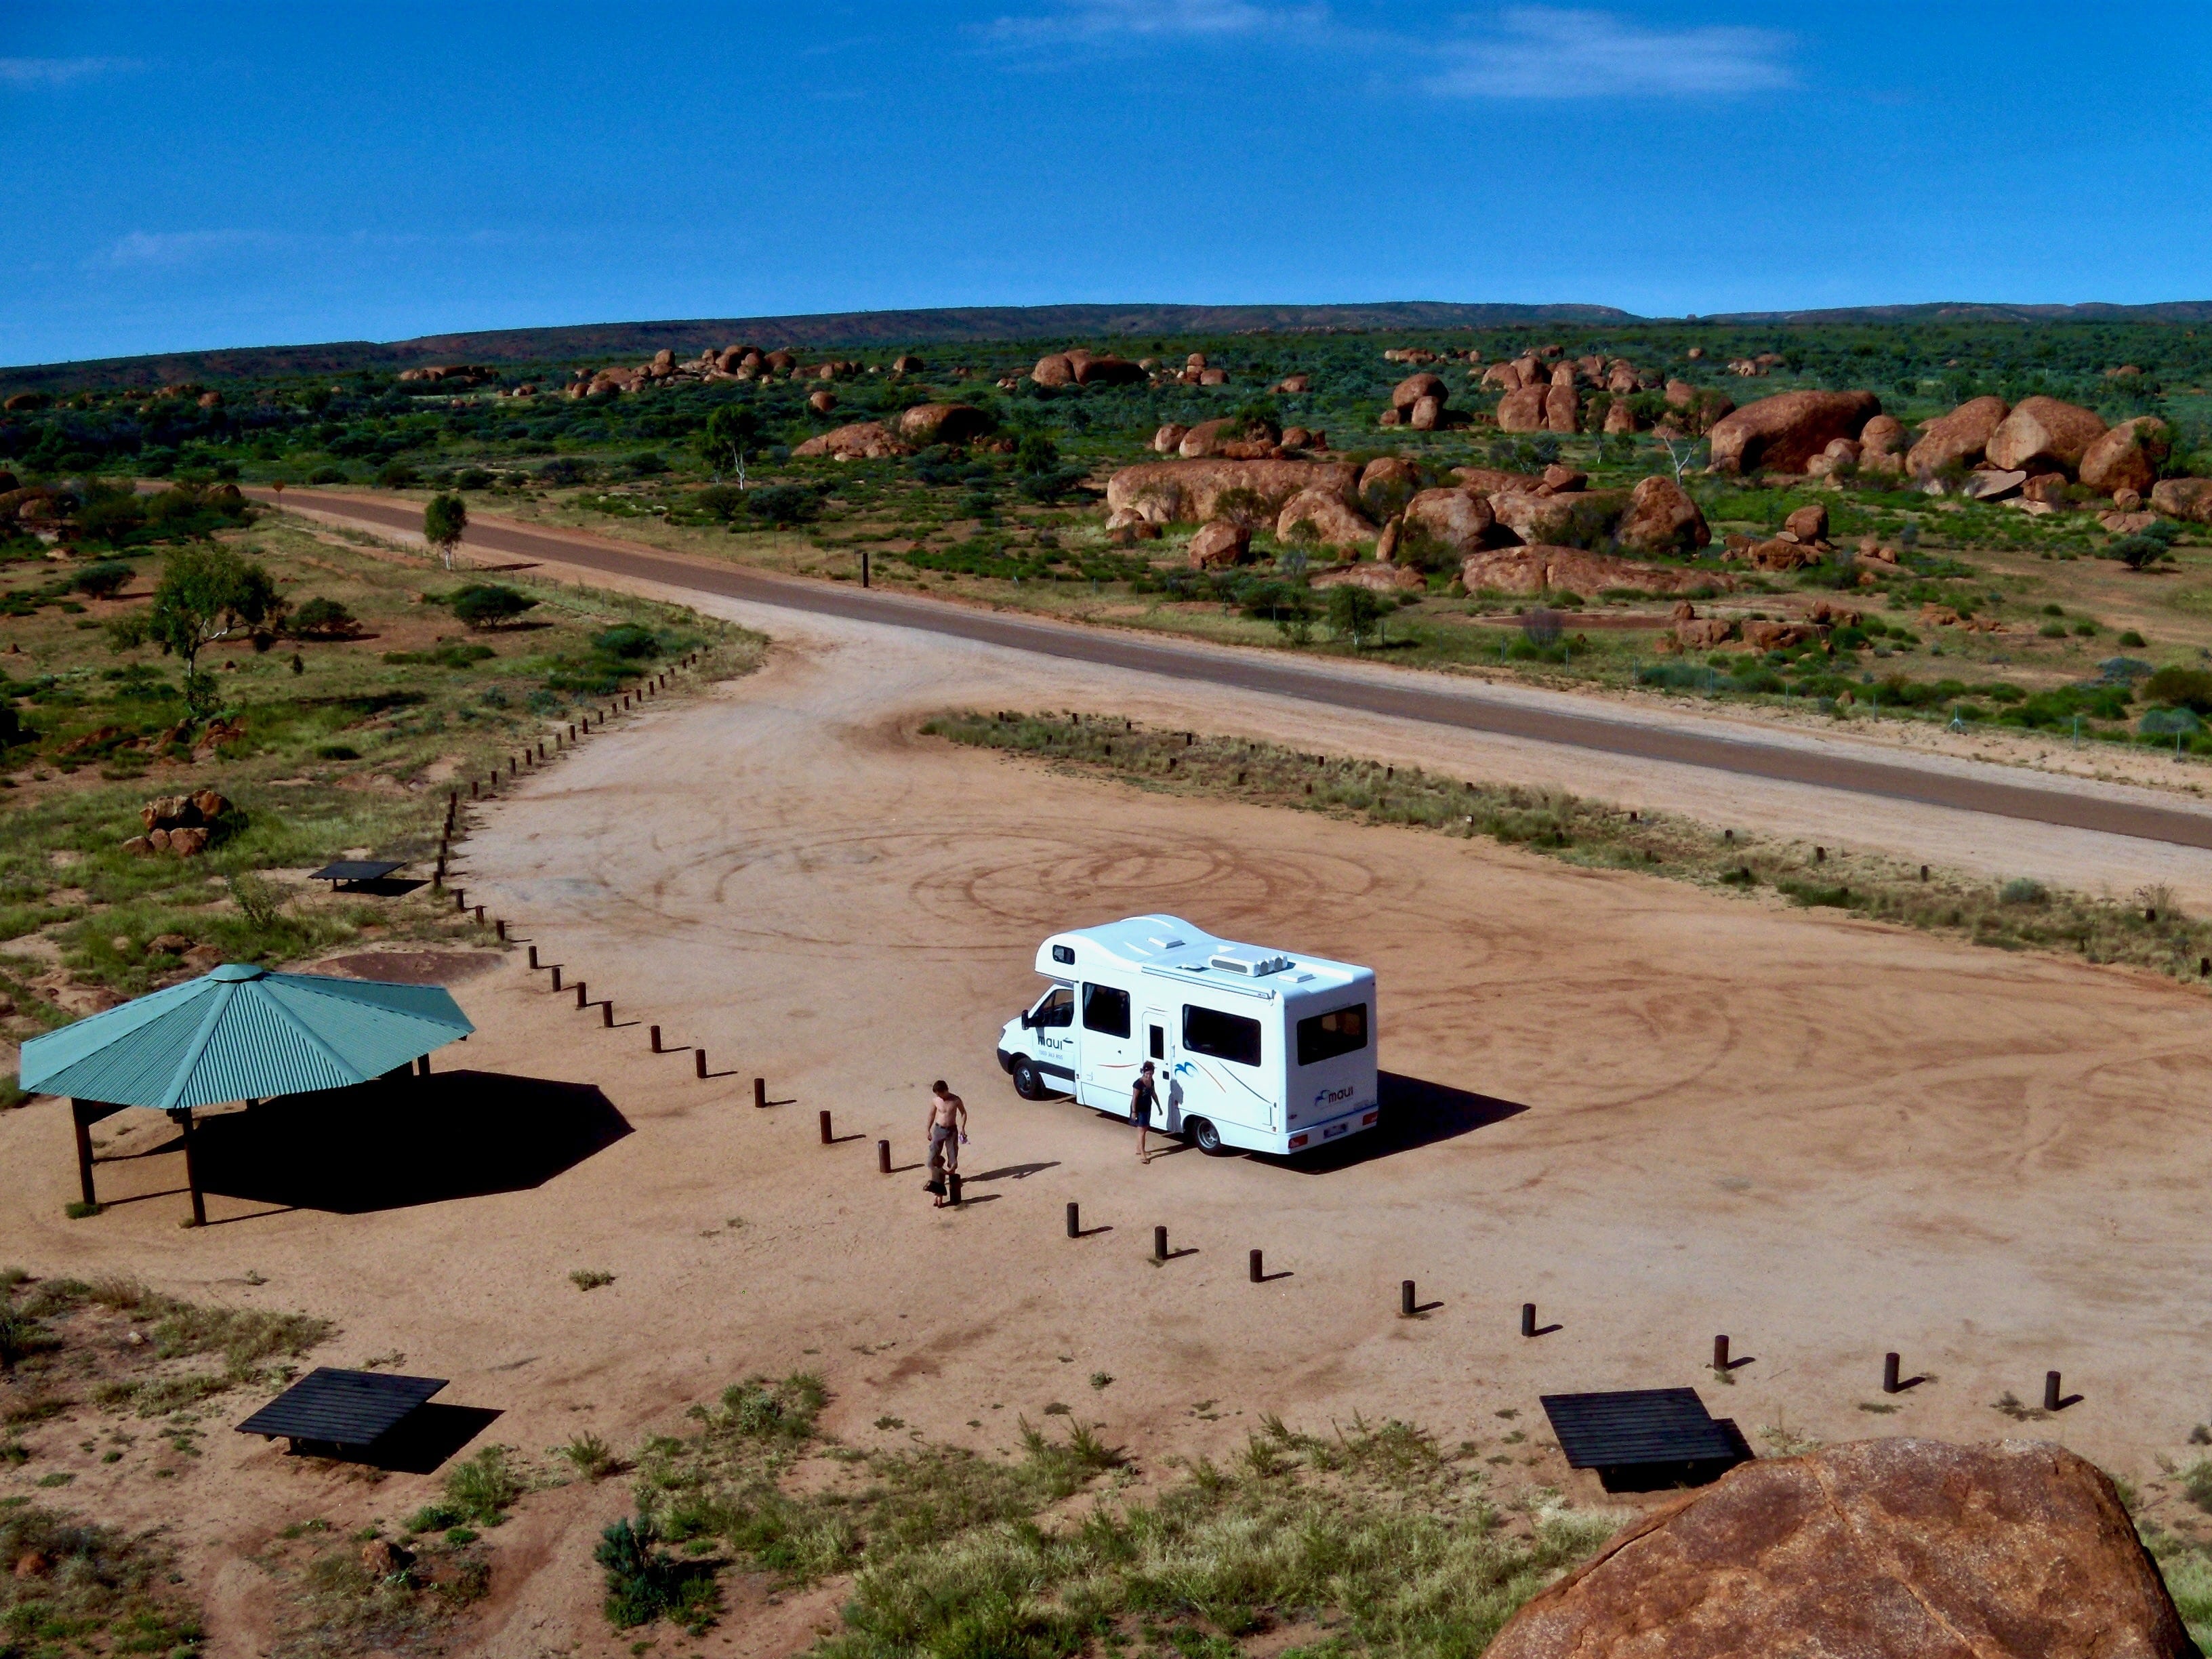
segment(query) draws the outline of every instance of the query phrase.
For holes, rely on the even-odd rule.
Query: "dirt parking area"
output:
[[[1313,730],[1311,712],[861,628],[785,619],[767,669],[574,753],[482,814],[458,880],[615,1014],[611,1028],[514,957],[457,988],[481,1030],[439,1066],[557,1082],[542,1138],[575,1154],[487,1157],[466,1192],[427,1186],[406,1203],[295,1208],[282,1178],[211,1199],[208,1229],[180,1233],[173,1158],[106,1166],[115,1193],[150,1194],[73,1224],[67,1115],[54,1102],[0,1118],[0,1249],[36,1272],[132,1272],[176,1294],[310,1310],[342,1327],[324,1363],[369,1358],[454,1379],[445,1398],[503,1413],[485,1434],[535,1455],[586,1427],[624,1446],[746,1373],[818,1370],[833,1392],[827,1425],[858,1444],[927,1438],[1010,1449],[1016,1418],[1066,1402],[1157,1474],[1170,1456],[1231,1451],[1265,1412],[1304,1425],[1395,1415],[1486,1444],[1504,1486],[1551,1484],[1584,1505],[1609,1501],[1546,1447],[1540,1393],[1691,1383],[1760,1448],[1885,1433],[2051,1437],[2140,1480],[2212,1412],[2199,1376],[2211,1252],[2194,1213],[2212,1164],[2205,1127],[2212,1002],[2170,981],[1945,940],[1427,834],[1138,793],[915,736],[918,720],[945,705],[1097,708],[1499,775],[1577,769],[1587,792],[1696,809],[1723,787],[1371,720]],[[1398,1120],[1326,1163],[1174,1154],[1139,1167],[1129,1129],[1067,1103],[1018,1101],[991,1058],[998,1027],[1036,994],[1033,953],[1046,932],[1158,909],[1223,934],[1373,964]],[[1741,815],[1937,858],[1931,836],[1981,837],[2011,869],[2072,860],[2072,884],[2205,882],[2200,854],[1729,781]],[[191,1477],[192,1571],[234,1584],[255,1537],[312,1513],[353,1524],[410,1508],[435,1482],[403,1474],[373,1487],[219,1432]],[[477,1629],[485,1652],[615,1651],[598,1611],[590,1546],[625,1502],[619,1481],[533,1498],[514,1523],[521,1553]],[[919,1188],[925,1089],[941,1074],[969,1102],[969,1206],[940,1213]],[[87,1468],[75,1496],[152,1516],[162,1504]],[[2051,1368],[2080,1403],[2023,1426],[1996,1402],[2037,1401]],[[1878,1387],[1888,1350],[1921,1384],[1887,1399]],[[1718,1333],[1744,1362],[1723,1382],[1707,1366]],[[703,1646],[745,1648],[744,1621],[728,1620]],[[1152,1226],[1192,1253],[1149,1263]],[[1412,1278],[1427,1311],[1399,1317],[1399,1281]],[[252,1630],[247,1592],[220,1626]],[[384,1125],[351,1130],[385,1158]],[[1549,1334],[1517,1334],[1531,1300]],[[1063,1237],[1071,1199],[1092,1232]],[[1275,1278],[1246,1281],[1255,1247]]]

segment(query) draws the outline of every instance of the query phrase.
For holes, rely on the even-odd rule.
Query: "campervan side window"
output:
[[[1074,1009],[1073,993],[1071,988],[1061,986],[1054,988],[1036,1006],[1030,1023],[1033,1028],[1067,1027],[1072,1024]]]
[[[1300,1020],[1296,1026],[1297,1063],[1303,1066],[1365,1048],[1368,1039],[1368,1007],[1363,1002]]]
[[[1261,1028],[1258,1021],[1188,1004],[1183,1008],[1183,1046],[1186,1051],[1254,1066],[1261,1064]]]
[[[1085,1030],[1124,1038],[1131,1035],[1131,1000],[1127,991],[1085,982],[1083,987],[1083,1024]]]

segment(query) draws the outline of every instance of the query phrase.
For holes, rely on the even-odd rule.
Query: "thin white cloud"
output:
[[[1061,0],[1050,12],[1041,15],[997,18],[985,32],[988,37],[1008,44],[1060,42],[1108,43],[1246,36],[1287,27],[1310,30],[1328,21],[1325,5],[1286,6],[1261,3],[1256,0]]]
[[[1602,11],[1518,6],[1501,13],[1493,33],[1452,42],[1441,50],[1445,67],[1421,82],[1426,90],[1445,95],[1521,99],[1567,99],[1740,94],[1789,88],[1796,82],[1784,59],[1790,39],[1779,32],[1746,27],[1648,27]]]
[[[140,67],[134,60],[101,57],[62,58],[0,58],[0,84],[15,87],[59,87],[97,75],[129,70]]]
[[[216,229],[179,232],[130,232],[109,246],[102,263],[113,267],[177,266],[246,248],[274,246],[284,240],[276,233],[246,229]]]

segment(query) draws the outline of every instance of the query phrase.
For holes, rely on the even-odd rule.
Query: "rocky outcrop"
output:
[[[1469,593],[1485,589],[1516,594],[1570,591],[1587,597],[1613,587],[1671,594],[1733,585],[1726,578],[1710,572],[1646,564],[1575,548],[1539,544],[1486,550],[1469,556],[1462,566],[1462,582]]]
[[[1989,437],[1984,452],[1990,465],[1999,470],[2033,472],[2059,471],[2073,475],[2093,443],[2107,431],[2104,422],[2092,411],[2051,398],[2038,396],[2027,398],[2012,410]]]
[[[859,459],[885,459],[914,454],[914,447],[896,437],[880,422],[870,422],[848,425],[822,434],[799,445],[792,452],[795,458],[831,458],[841,461]]]
[[[1864,472],[1901,474],[1905,471],[1905,428],[1896,417],[1883,413],[1870,419],[1860,434],[1859,469]]]
[[[1273,389],[1276,393],[1294,395],[1310,392],[1311,384],[1310,376],[1301,373],[1290,375],[1276,384]]]
[[[1715,1485],[1686,1493],[1644,1515],[1585,1564],[1527,1603],[1486,1649],[1487,1659],[1699,1659],[1753,1655],[1850,1656],[1851,1659],[1979,1659],[2001,1653],[2047,1659],[2178,1659],[2197,1651],[2109,1479],[2081,1456],[2053,1444],[2014,1442],[1966,1446],[1903,1437],[1854,1443],[1796,1457],[1744,1462]]]
[[[1546,425],[1553,434],[1571,434],[1580,430],[1580,404],[1578,395],[1571,381],[1563,385],[1556,381],[1546,393],[1545,404]]]
[[[1718,420],[1710,433],[1712,471],[1738,474],[1760,469],[1785,472],[1803,472],[1808,462],[1837,438],[1855,438],[1880,410],[1879,400],[1870,392],[1802,392],[1784,393],[1755,401]]]
[[[817,414],[826,414],[833,410],[836,406],[838,399],[833,392],[823,388],[809,394],[807,404],[810,410]]]
[[[1656,475],[1641,479],[1631,493],[1628,507],[1613,532],[1620,547],[1645,555],[1691,554],[1711,543],[1711,532],[1696,502],[1670,477]]]
[[[925,447],[937,444],[962,445],[990,431],[993,422],[984,411],[965,404],[934,403],[908,409],[899,418],[900,436],[917,445]]]
[[[1829,523],[1826,505],[1815,503],[1793,510],[1786,516],[1782,532],[1782,538],[1809,544],[1825,542],[1828,535]]]
[[[1074,368],[1066,354],[1049,354],[1039,360],[1031,371],[1030,379],[1038,386],[1055,388],[1073,384],[1075,379]]]
[[[1271,425],[1237,417],[1221,417],[1200,422],[1187,430],[1176,447],[1184,459],[1196,459],[1214,457],[1245,459],[1273,459],[1280,454],[1279,435]]]
[[[1610,537],[1626,513],[1631,496],[1617,491],[1568,491],[1549,495],[1502,490],[1488,497],[1495,522],[1525,544],[1595,545]]]
[[[1448,397],[1448,387],[1442,379],[1432,373],[1418,373],[1400,381],[1393,389],[1390,403],[1391,408],[1402,411],[1409,411],[1425,398],[1434,398],[1441,401]]]
[[[2212,525],[2212,479],[2190,477],[2160,480],[2149,490],[2148,500],[2152,511],[2170,518]]]
[[[2142,494],[2150,489],[2170,452],[2172,429],[2155,416],[2141,416],[2122,422],[2095,439],[2083,453],[2077,469],[2081,483],[2107,496],[2124,489]]]
[[[1451,476],[1463,486],[1480,494],[1489,495],[1503,491],[1520,491],[1532,493],[1545,493],[1545,480],[1540,477],[1510,472],[1493,468],[1463,466],[1451,469]]]
[[[1276,522],[1277,539],[1286,544],[1310,541],[1336,548],[1362,546],[1375,541],[1379,537],[1379,527],[1354,510],[1346,501],[1344,492],[1324,484],[1300,489],[1282,506]]]
[[[1250,527],[1225,520],[1214,520],[1200,526],[1188,544],[1188,556],[1191,566],[1200,568],[1239,564],[1249,557]]]
[[[1162,425],[1157,429],[1150,447],[1157,453],[1164,454],[1179,453],[1181,445],[1190,429],[1178,423],[1170,422]]]
[[[165,852],[179,858],[198,857],[210,844],[221,821],[233,811],[231,803],[217,791],[207,790],[150,799],[142,806],[140,814],[144,833],[124,842],[123,851],[141,854]]]
[[[1460,562],[1480,549],[1494,522],[1488,498],[1466,489],[1431,489],[1416,493],[1404,507],[1401,542],[1409,557],[1419,562],[1434,556]]]
[[[1547,385],[1539,384],[1509,391],[1500,400],[1497,412],[1497,421],[1501,430],[1509,433],[1536,432],[1546,429],[1547,398],[1551,390]]]
[[[1118,471],[1108,483],[1107,504],[1110,512],[1128,507],[1152,523],[1193,522],[1224,517],[1256,526],[1277,515],[1287,501],[1302,492],[1315,491],[1334,497],[1347,512],[1359,471],[1348,464],[1291,459],[1229,460],[1212,459],[1145,462]],[[1364,534],[1370,540],[1376,532],[1370,525]]]

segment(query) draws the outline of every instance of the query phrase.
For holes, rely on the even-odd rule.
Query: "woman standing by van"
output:
[[[1140,1163],[1148,1164],[1147,1134],[1150,1119],[1157,1099],[1153,1063],[1147,1059],[1143,1064],[1133,1085],[1129,1112],[1131,1119],[1138,1125],[1139,1131],[1139,1157]]]

